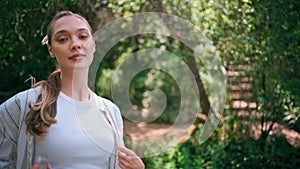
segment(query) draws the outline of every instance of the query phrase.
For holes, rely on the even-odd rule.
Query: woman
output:
[[[32,168],[36,169],[46,164],[47,168],[61,168],[65,169],[69,168],[102,169],[112,168],[133,169],[143,169],[144,165],[141,159],[132,151],[124,147],[123,138],[123,125],[120,112],[116,105],[109,101],[98,96],[88,88],[88,72],[95,50],[95,44],[92,34],[92,30],[86,19],[79,15],[68,11],[61,11],[55,16],[48,26],[47,34],[48,40],[43,40],[47,44],[48,50],[52,58],[56,60],[58,67],[49,77],[47,81],[42,81],[36,84],[30,89],[19,93],[0,105],[0,168]]]

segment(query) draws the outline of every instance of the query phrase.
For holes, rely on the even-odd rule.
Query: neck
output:
[[[67,71],[63,71],[62,69],[61,76],[61,91],[65,93],[67,95],[76,100],[83,101],[88,100],[89,98],[88,76],[88,70],[84,70],[80,69],[81,70]]]

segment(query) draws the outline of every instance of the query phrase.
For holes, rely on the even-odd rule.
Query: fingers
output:
[[[42,161],[39,161],[41,162],[35,163],[32,167],[32,169],[39,169],[42,165]]]
[[[42,166],[43,165],[43,161],[42,161],[35,163],[32,167],[32,169],[40,169]],[[48,162],[46,168],[47,169],[52,169],[52,168]]]
[[[48,162],[47,165],[46,169],[52,169],[52,168]]]
[[[136,156],[135,152],[129,149],[124,146],[118,146],[119,153],[120,152],[125,153],[127,155],[132,156]]]
[[[144,169],[145,167],[143,162],[140,157],[137,156],[135,152],[123,146],[118,146],[118,156],[119,166],[123,169]]]

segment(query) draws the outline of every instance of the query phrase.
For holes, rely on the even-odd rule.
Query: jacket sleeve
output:
[[[114,112],[114,116],[113,120],[115,120],[116,127],[118,131],[117,131],[120,138],[119,140],[119,144],[124,146],[123,130],[123,121],[121,113],[119,109],[115,104],[113,108]]]
[[[17,148],[18,136],[19,122],[20,116],[19,116],[21,109],[20,104],[20,100],[18,99],[18,95],[15,95],[0,105],[0,168],[16,168]]]
[[[108,100],[102,98],[102,102],[104,105],[105,109],[106,109],[109,120],[110,121],[115,133],[115,138],[118,145],[123,145],[124,147],[123,132],[123,121],[120,110],[119,109],[115,104]],[[120,169],[119,164],[118,166],[117,151],[116,146],[114,152],[110,157],[109,162],[109,169]]]

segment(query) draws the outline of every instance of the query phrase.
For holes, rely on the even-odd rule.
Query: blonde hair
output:
[[[56,123],[56,120],[54,118],[56,115],[56,101],[61,89],[60,80],[60,69],[57,69],[49,75],[49,77],[46,82],[45,80],[36,83],[33,87],[41,86],[41,92],[35,104],[29,103],[30,110],[26,116],[25,122],[26,122],[28,132],[33,135],[41,135],[46,132],[48,127],[52,124]]]
[[[57,99],[61,89],[60,77],[61,71],[58,67],[57,69],[50,74],[47,80],[43,80],[33,85],[33,88],[40,86],[41,88],[41,92],[35,104],[30,103],[29,106],[30,110],[27,114],[25,120],[27,127],[27,132],[33,135],[41,135],[47,132],[47,130],[52,124],[56,123],[55,117],[57,112],[56,107]],[[62,11],[57,13],[49,24],[47,29],[48,43],[51,46],[51,41],[52,29],[55,22],[59,19],[65,16],[71,16],[73,15],[81,19],[86,22],[90,29],[92,34],[92,30],[89,24],[85,18],[78,14],[76,14],[70,11]]]

